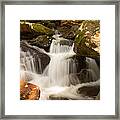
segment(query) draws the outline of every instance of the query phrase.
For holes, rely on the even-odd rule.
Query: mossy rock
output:
[[[99,53],[94,50],[93,49],[88,47],[84,44],[80,45],[79,44],[75,44],[74,50],[77,55],[82,56],[88,57],[96,59],[96,58],[100,57]]]
[[[49,28],[44,26],[44,25],[36,23],[35,23],[32,25],[33,29],[34,30],[42,35],[51,35],[51,37],[54,33],[54,31],[53,30]]]
[[[46,35],[41,35],[36,38],[29,41],[30,44],[32,45],[39,46],[43,47],[50,46],[51,40],[50,42],[51,39],[52,38]]]

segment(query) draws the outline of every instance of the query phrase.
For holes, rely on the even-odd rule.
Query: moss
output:
[[[46,35],[44,34],[49,35],[53,35],[54,33],[54,31],[52,29],[48,28],[41,24],[35,23],[32,25],[34,31],[35,29],[36,32]]]

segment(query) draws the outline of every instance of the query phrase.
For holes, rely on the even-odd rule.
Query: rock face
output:
[[[40,91],[39,87],[33,84],[25,82],[26,81],[22,80],[20,82],[20,100],[39,100],[40,96]]]
[[[36,47],[30,46],[32,45],[27,44],[27,42],[23,41],[21,41],[20,46],[21,50],[25,52],[29,51],[35,60],[35,63],[34,61],[36,68],[35,66],[37,73],[41,73],[41,70],[40,72],[38,67],[37,69],[39,62],[39,60],[40,58],[42,73],[46,67],[49,63],[50,62],[50,58],[46,53],[45,55],[45,51]]]

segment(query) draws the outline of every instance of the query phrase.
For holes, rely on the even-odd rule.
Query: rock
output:
[[[83,21],[82,24],[77,32],[77,34],[74,41],[75,42],[75,46],[74,50],[78,55],[94,58],[96,58],[100,56],[100,25],[99,21],[95,21],[97,20],[93,21],[93,20],[91,21],[87,20],[89,21],[85,20],[87,21]]]
[[[42,73],[46,67],[49,63],[50,61],[50,57],[46,54],[44,50],[37,47],[34,47],[30,45],[26,42],[25,41],[21,41],[20,44],[21,51],[27,52],[28,50],[32,56],[35,60],[34,64],[35,62],[35,68],[38,74],[39,73],[40,75],[42,69]],[[39,64],[40,61],[41,63],[41,68],[38,68]]]
[[[83,69],[78,73],[74,73],[69,75],[70,84],[75,85],[82,83],[93,82],[98,80],[97,77],[92,70],[88,69]]]
[[[39,100],[40,96],[40,91],[39,87],[33,84],[24,82],[25,81],[21,80],[20,85],[20,100]]]
[[[20,32],[31,33],[32,33],[32,30],[30,26],[28,25],[30,24],[27,24],[23,23],[25,24],[20,24]]]
[[[26,20],[26,22],[33,23],[41,24],[44,25],[44,26],[49,28],[51,29],[55,28],[54,29],[58,28],[56,27],[59,26],[61,22],[61,20]]]
[[[82,69],[78,75],[78,77],[81,83],[92,82],[97,81],[98,80],[97,76],[92,69]]]
[[[52,41],[52,37],[45,35],[41,35],[36,38],[28,41],[29,44],[35,46],[37,46],[44,49],[44,50],[49,51],[50,45]]]
[[[75,63],[76,67],[76,72],[78,73],[82,70],[80,69],[84,69],[87,68],[86,57],[85,56],[75,55],[72,57],[71,56],[71,60],[72,58]],[[70,71],[70,73],[71,73],[71,72]]]
[[[44,26],[44,25],[36,23],[34,23],[32,24],[33,30],[34,30],[42,35],[47,35],[51,36],[55,33],[54,32],[53,30],[49,28]]]
[[[29,24],[23,23],[24,24],[20,24],[20,40],[29,40],[35,38],[40,34],[36,32],[32,29],[31,30],[31,26]]]
[[[78,87],[77,93],[84,96],[92,97],[96,97],[98,94],[100,90],[100,85],[98,84],[86,84],[84,85],[79,88]]]
[[[95,59],[100,57],[99,53],[95,51],[91,48],[88,47],[84,44],[78,44],[80,45],[76,44],[75,43],[74,51],[77,55],[81,56],[88,57]]]
[[[74,40],[75,37],[77,33],[79,26],[80,28],[81,22],[82,21],[77,22],[79,21],[74,21],[70,20],[66,21],[68,20],[62,20],[61,23],[61,25],[57,27],[58,31],[62,34],[62,38],[63,36],[64,38]]]
[[[70,99],[65,97],[54,95],[50,95],[49,98],[49,100],[68,100]]]

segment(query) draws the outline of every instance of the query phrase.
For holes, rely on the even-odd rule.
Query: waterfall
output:
[[[65,76],[68,76],[70,71],[70,66],[74,66],[72,67],[71,68],[72,68],[72,72],[73,72],[77,71],[74,69],[76,69],[74,61],[71,60],[73,59],[68,59],[71,57],[76,54],[74,52],[73,50],[74,44],[72,46],[66,45],[64,45],[60,44],[61,39],[62,41],[66,39],[61,38],[63,39],[57,38],[57,39],[52,41],[50,49],[50,52],[47,54],[49,55],[51,59],[46,71],[44,72],[48,72],[48,76],[49,80],[48,84],[51,86],[68,86],[70,84],[69,79],[69,78]]]
[[[49,99],[49,96],[52,95],[56,95],[70,98],[71,99],[94,99],[92,98],[84,98],[87,96],[79,96],[81,95],[77,93],[78,88],[85,84],[87,86],[92,82],[96,83],[96,80],[99,80],[99,69],[94,59],[86,57],[86,62],[88,63],[88,67],[86,68],[80,69],[82,70],[78,73],[77,74],[76,62],[72,57],[77,54],[73,51],[74,46],[74,42],[72,45],[69,40],[63,38],[58,35],[54,35],[53,37],[56,38],[52,40],[52,41],[49,52],[47,52],[40,48],[33,46],[28,45],[26,52],[25,52],[21,50],[20,55],[20,65],[21,73],[20,78],[27,81],[40,87],[41,92],[40,99]],[[49,57],[49,61],[48,64],[45,64],[45,69],[43,69],[42,64],[43,66],[43,61],[47,61],[47,57]],[[37,52],[35,53],[29,50],[32,49],[33,49],[34,48]],[[41,53],[41,54],[39,57],[38,54]],[[38,71],[40,71],[39,73],[38,75]],[[44,56],[44,60],[43,58]]]
[[[21,67],[20,65],[21,69],[21,70],[25,71],[29,71],[34,73],[38,73],[37,72],[39,68],[39,70],[42,74],[41,62],[41,60],[42,59],[38,58],[38,63],[36,66],[36,62],[34,56],[33,58],[33,54],[32,56],[28,50],[27,52],[21,51],[20,54],[20,61],[21,65],[20,63]]]
[[[100,75],[100,71],[98,65],[97,65],[95,60],[91,58],[86,57],[86,62],[88,63],[88,67],[87,71],[91,72],[92,76],[90,77],[92,77],[92,81],[95,81],[99,79]]]

